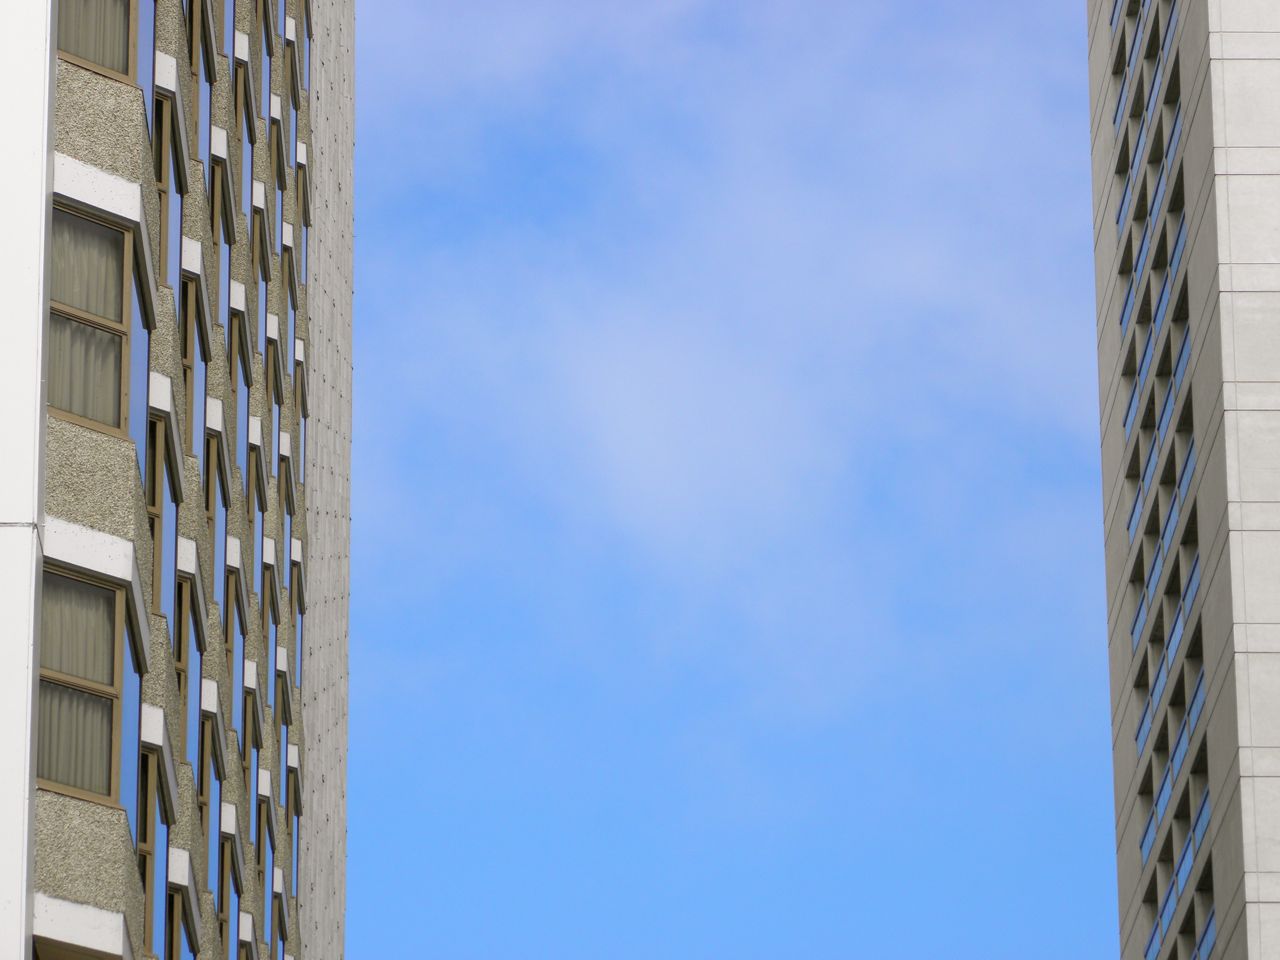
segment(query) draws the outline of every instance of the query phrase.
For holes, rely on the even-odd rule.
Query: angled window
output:
[[[123,433],[130,410],[130,365],[146,365],[142,356],[135,356],[128,343],[131,331],[141,339],[137,346],[144,349],[147,340],[134,294],[131,233],[57,207],[53,211],[51,245],[51,306],[48,351],[48,403],[53,408],[81,422]],[[137,370],[137,379],[145,383],[145,370]]]
[[[140,678],[129,648],[124,590],[79,576],[48,570],[43,575],[41,607],[41,650],[37,761],[37,776],[43,786],[89,799],[119,803],[125,810],[136,841],[140,705]]]

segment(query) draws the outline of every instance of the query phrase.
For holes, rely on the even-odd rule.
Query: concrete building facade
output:
[[[1101,437],[1121,956],[1127,960],[1258,960],[1280,956],[1280,5],[1271,0],[1088,0],[1088,15]]]
[[[354,0],[49,0],[11,5],[0,33],[0,77],[9,93],[0,195],[9,228],[0,239],[0,280],[10,295],[0,343],[0,600],[8,628],[0,652],[0,957],[75,958],[341,958],[344,952],[346,735],[351,444]]]

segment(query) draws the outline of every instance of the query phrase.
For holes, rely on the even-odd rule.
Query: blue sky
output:
[[[419,956],[447,960],[687,958],[1096,958],[1117,954],[1098,468],[1084,3],[717,0],[362,0],[358,29],[357,282],[348,957]]]

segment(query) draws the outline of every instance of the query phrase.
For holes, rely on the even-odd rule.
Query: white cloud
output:
[[[1086,450],[1093,441],[1090,306],[1076,295],[1088,254],[1087,198],[1081,190],[1088,141],[1082,118],[1079,155],[1064,157],[1042,146],[1077,100],[1058,101],[1080,78],[1047,70],[1034,32],[1061,29],[1060,16],[1013,3],[986,18],[881,3],[663,2],[403,3],[362,21],[365,49],[361,157],[394,146],[421,163],[406,182],[363,182],[363,209],[406,220],[391,243],[363,250],[362,403],[391,419],[375,454],[394,462],[397,435],[451,434],[540,500],[566,532],[631,551],[671,593],[672,622],[689,606],[728,611],[743,626],[723,655],[744,657],[764,699],[783,688],[794,702],[828,702],[847,694],[873,646],[891,646],[902,599],[886,588],[915,562],[928,519],[967,509],[1001,525],[1000,509],[979,499],[993,480],[989,423],[1028,424]],[[504,549],[502,519],[489,514],[469,476],[406,476],[403,483],[430,490],[426,510],[460,515],[443,547],[415,545],[438,574]],[[943,540],[935,531],[938,559],[1002,563],[985,545]],[[552,216],[528,209],[537,165],[550,166]],[[879,53],[887,38],[909,30],[919,61],[889,60]],[[418,204],[462,196],[462,210],[442,219]],[[385,518],[385,534],[411,541],[417,526]]]

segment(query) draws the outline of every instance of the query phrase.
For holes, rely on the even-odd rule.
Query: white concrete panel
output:
[[[1228,216],[1226,220],[1229,246],[1233,261],[1244,263],[1280,263],[1280,220],[1273,212],[1280,209],[1280,177],[1232,175],[1223,188]]]
[[[1238,59],[1223,61],[1221,76],[1226,103],[1224,114],[1224,145],[1232,147],[1274,146],[1280,142],[1280,96],[1275,96],[1280,87],[1280,60]]]
[[[1232,341],[1235,364],[1235,378],[1244,381],[1272,381],[1280,370],[1280,289],[1265,292],[1237,293],[1232,295]]]
[[[1237,453],[1239,494],[1243,501],[1280,501],[1280,411],[1247,410],[1238,412],[1229,417],[1237,426]]]
[[[39,571],[42,564],[39,524],[43,512],[44,402],[43,345],[48,299],[48,280],[45,270],[51,212],[54,33],[56,2],[32,1],[4,6],[4,29],[0,31],[0,86],[22,94],[10,97],[5,111],[3,148],[0,152],[0,209],[4,210],[5,230],[0,231],[0,288],[5,291],[6,321],[0,324],[0,443],[5,453],[4,469],[0,471],[0,609],[5,610],[5,640],[0,645],[0,846],[0,957],[30,958],[33,927],[34,757]]]
[[[1280,532],[1270,531],[1246,531],[1240,534],[1243,548],[1243,567],[1244,619],[1250,622],[1280,622],[1280,567]]]

